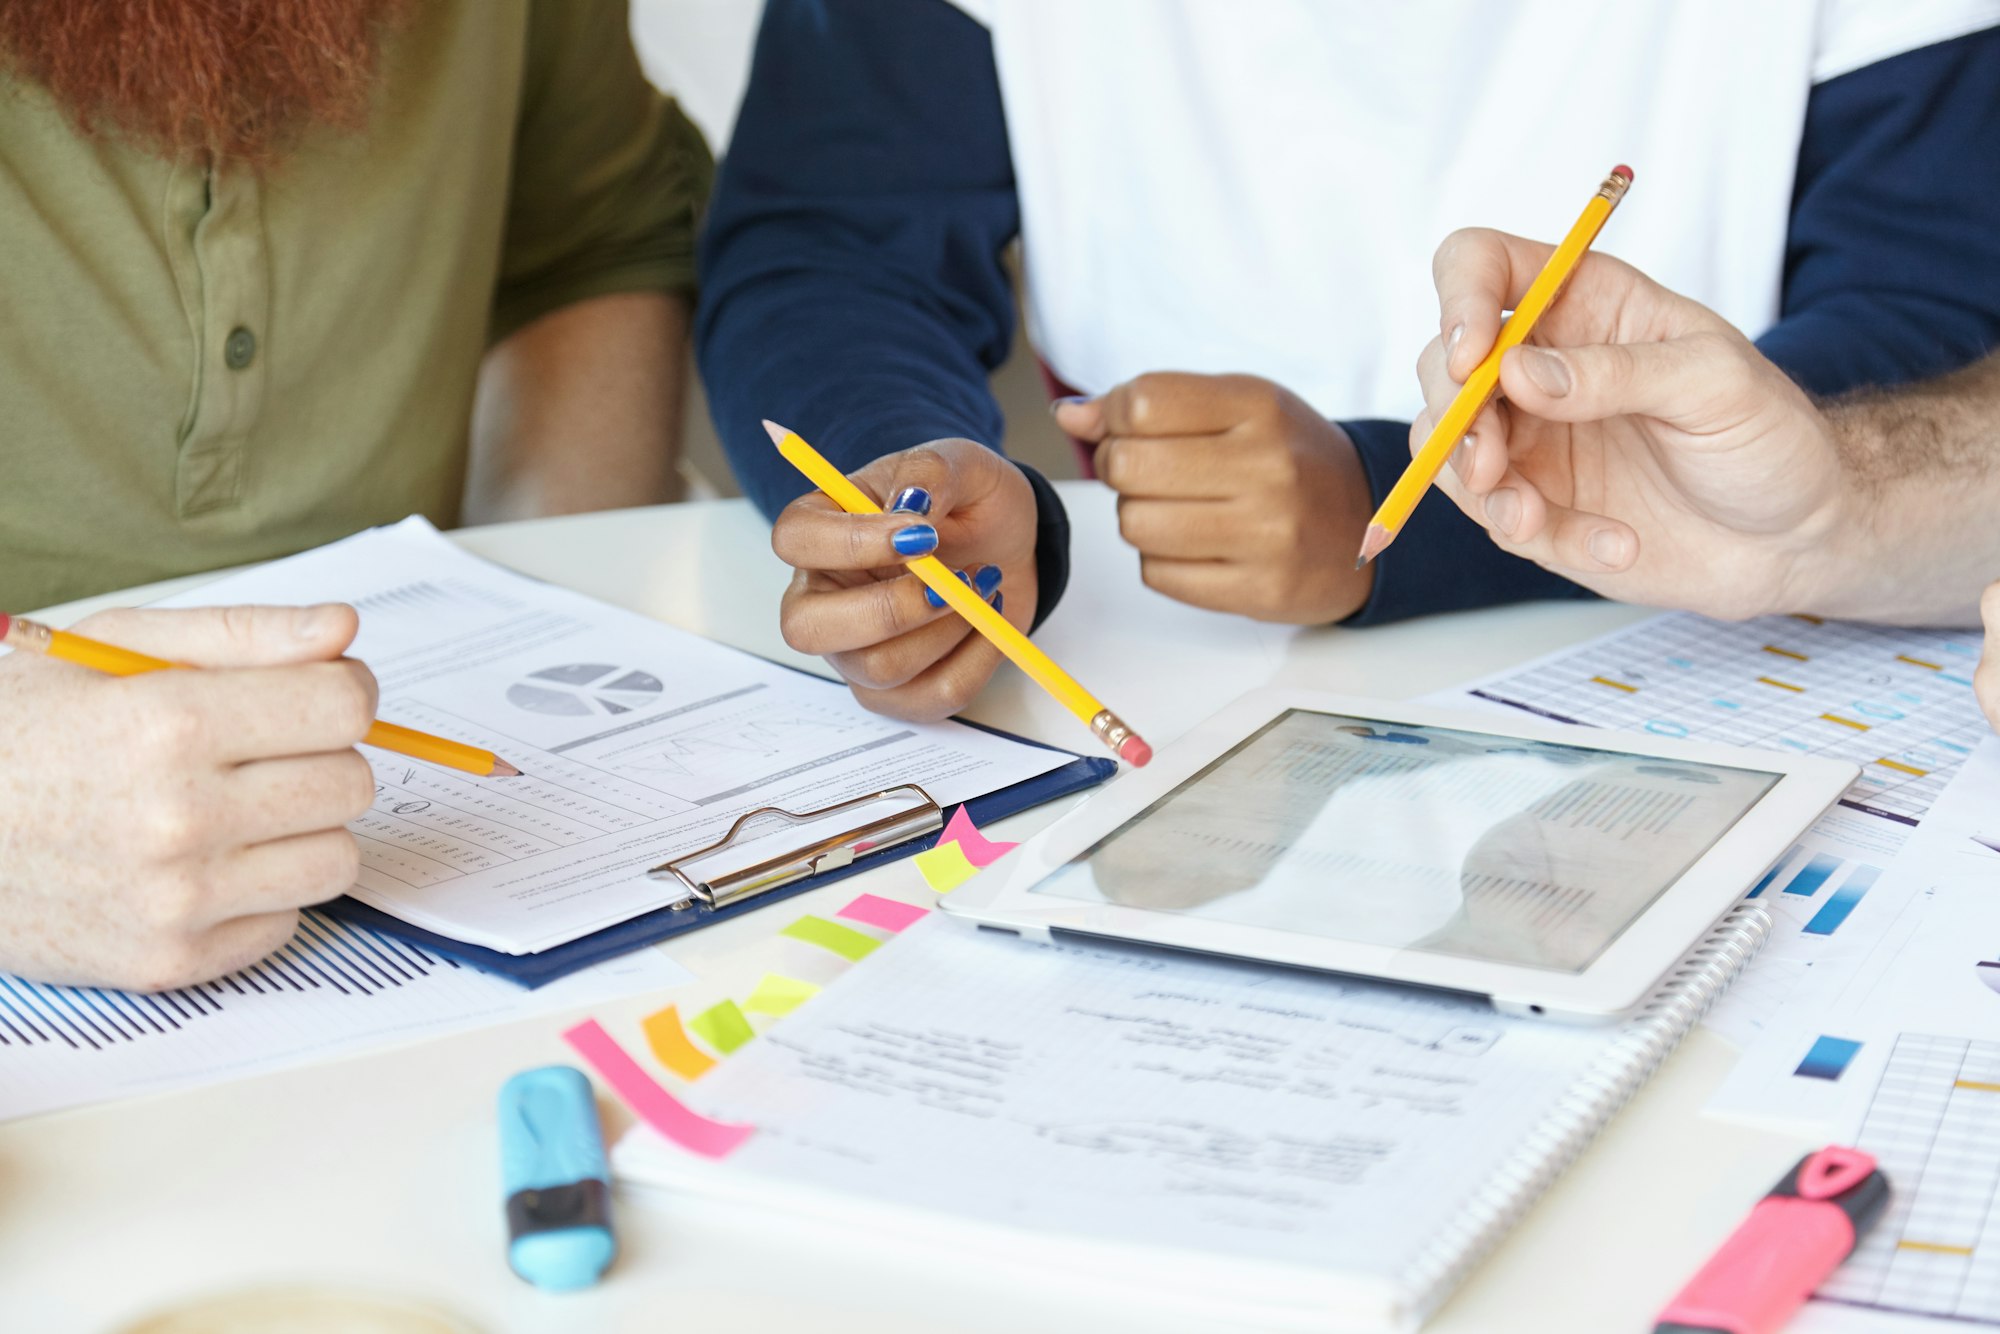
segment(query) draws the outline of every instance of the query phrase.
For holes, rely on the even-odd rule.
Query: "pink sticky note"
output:
[[[982,869],[1020,845],[1012,842],[997,842],[989,839],[978,830],[971,819],[965,806],[961,805],[953,814],[940,838],[940,843],[955,841],[959,843],[967,859],[974,867]]]
[[[724,1158],[754,1132],[753,1126],[720,1122],[701,1116],[682,1104],[641,1068],[623,1048],[593,1018],[565,1031],[562,1036],[635,1113],[669,1140],[694,1153],[711,1158]]]
[[[893,932],[900,932],[927,914],[929,910],[871,894],[864,893],[838,911],[837,916]]]

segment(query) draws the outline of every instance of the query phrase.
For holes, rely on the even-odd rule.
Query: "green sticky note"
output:
[[[752,993],[743,1003],[743,1007],[751,1012],[774,1017],[785,1016],[817,994],[820,988],[812,983],[779,974],[771,973],[765,975]]]
[[[916,854],[913,861],[931,889],[941,894],[950,892],[977,874],[979,868],[974,866],[959,843],[954,841],[940,844],[929,850]]]
[[[722,1054],[730,1054],[753,1039],[755,1034],[748,1020],[734,1001],[723,1000],[705,1010],[688,1021],[687,1028]]]
[[[779,934],[824,948],[852,961],[859,961],[878,947],[882,942],[861,932],[826,919],[814,916],[806,916],[796,920]]]

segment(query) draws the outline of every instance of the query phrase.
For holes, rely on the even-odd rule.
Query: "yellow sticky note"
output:
[[[804,916],[782,930],[780,934],[824,948],[853,961],[859,961],[878,947],[883,942],[861,932],[826,919],[813,916]]]
[[[671,1005],[647,1016],[641,1022],[642,1029],[654,1058],[665,1068],[688,1081],[698,1079],[716,1064],[715,1059],[694,1046],[685,1033],[676,1006]]]
[[[775,1017],[785,1016],[818,993],[820,987],[802,980],[774,973],[764,975],[756,988],[743,1003],[743,1008],[754,1013]]]
[[[688,1029],[725,1055],[730,1054],[753,1039],[755,1034],[748,1020],[734,1001],[724,999],[688,1021]]]
[[[947,893],[961,885],[978,873],[978,868],[973,865],[960,845],[954,841],[945,843],[915,855],[913,861],[930,887],[938,893]]]

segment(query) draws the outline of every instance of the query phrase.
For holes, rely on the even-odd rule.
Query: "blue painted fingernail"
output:
[[[991,597],[1002,581],[1002,572],[999,566],[988,565],[979,569],[973,577],[971,583],[982,599]]]
[[[932,507],[932,498],[925,488],[912,486],[903,488],[894,496],[890,508],[892,512],[904,512],[927,516]]]
[[[1051,402],[1051,412],[1061,407],[1082,405],[1091,401],[1088,395],[1074,395],[1057,398]]]
[[[925,598],[929,606],[934,609],[943,609],[946,605],[944,599],[934,590],[926,586],[924,592]]]
[[[912,557],[925,555],[935,550],[939,542],[938,532],[930,524],[917,524],[903,528],[892,534],[891,545],[898,554]]]
[[[991,600],[991,606],[996,613],[1004,611],[1004,593],[996,593]]]

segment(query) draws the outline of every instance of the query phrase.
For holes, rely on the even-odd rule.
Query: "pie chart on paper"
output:
[[[635,712],[658,703],[663,690],[662,682],[647,671],[609,664],[594,663],[560,665],[539,670],[507,688],[507,701],[527,712],[563,717],[612,716]]]

